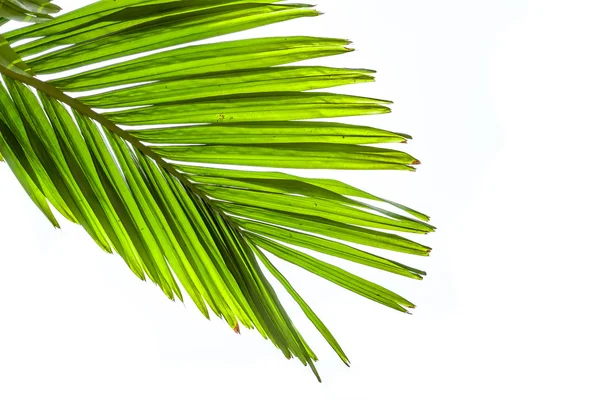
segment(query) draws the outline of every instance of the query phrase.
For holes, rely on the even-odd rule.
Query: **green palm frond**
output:
[[[425,234],[434,231],[426,216],[400,204],[383,199],[336,180],[295,176],[277,169],[413,170],[418,161],[407,153],[371,145],[406,142],[409,136],[381,129],[315,119],[388,113],[388,101],[315,90],[372,81],[374,70],[282,65],[349,52],[347,40],[301,36],[262,38],[203,44],[189,43],[287,20],[320,15],[312,6],[267,0],[125,0],[100,2],[4,34],[0,55],[0,153],[37,207],[58,228],[54,212],[83,227],[103,250],[119,254],[138,278],[152,280],[171,299],[182,299],[184,291],[208,319],[212,312],[238,331],[241,324],[269,339],[289,358],[296,357],[314,370],[315,355],[295,327],[265,275],[270,273],[289,293],[345,363],[350,363],[335,338],[266,255],[277,257],[369,299],[402,312],[414,307],[410,301],[376,284],[306,253],[316,252],[414,279],[422,279],[424,272],[358,248],[355,244],[427,257],[431,248],[404,237],[402,233]],[[45,20],[60,8],[44,0],[2,1],[0,17],[25,21]],[[60,73],[62,77],[48,80],[37,75]],[[247,171],[239,166],[268,168]]]

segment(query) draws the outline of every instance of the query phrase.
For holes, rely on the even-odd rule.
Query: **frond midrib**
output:
[[[27,76],[20,74],[0,65],[0,73],[28,85],[65,104],[77,111],[97,122],[108,130],[129,143],[146,156],[157,162],[158,165],[178,180],[189,190],[200,197],[216,211],[221,215],[226,216],[224,212],[212,204],[212,200],[201,191],[187,179],[185,175],[177,170],[174,166],[167,162],[160,156],[152,151],[150,146],[146,146],[139,140],[104,116],[98,113],[88,106],[51,85],[34,77]],[[228,218],[229,224],[233,223]]]

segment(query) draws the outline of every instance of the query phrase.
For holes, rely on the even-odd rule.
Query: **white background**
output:
[[[281,24],[230,37],[296,34],[323,35],[353,39],[357,52],[317,62],[329,65],[378,69],[378,83],[342,89],[348,92],[395,100],[393,114],[358,121],[412,134],[415,139],[403,147],[423,161],[417,174],[402,172],[336,174],[365,189],[408,204],[431,215],[439,231],[425,240],[435,249],[429,259],[398,256],[399,260],[429,271],[423,283],[363,270],[364,275],[388,286],[419,305],[413,317],[387,310],[285,264],[281,267],[333,331],[352,360],[352,368],[345,368],[295,307],[290,311],[321,359],[318,366],[325,382],[320,384],[296,361],[288,361],[254,331],[235,335],[222,321],[206,321],[193,306],[169,302],[154,285],[138,281],[118,258],[103,254],[79,227],[67,224],[55,232],[28,200],[5,165],[0,165],[0,399],[255,399],[360,399],[383,398],[422,399],[597,399],[600,352],[598,321],[600,270],[597,227],[600,222],[598,186],[600,131],[600,59],[598,55],[600,3],[596,1],[507,0],[493,1],[318,0],[321,17]],[[56,1],[69,10],[84,1]]]

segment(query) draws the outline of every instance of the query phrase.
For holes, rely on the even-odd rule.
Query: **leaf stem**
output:
[[[171,164],[167,162],[139,140],[128,132],[117,125],[103,115],[98,113],[80,101],[68,95],[49,84],[34,77],[24,75],[0,65],[0,73],[30,86],[56,99],[94,120],[110,131],[131,144],[142,153],[155,161],[161,167],[176,178],[190,190],[201,198],[212,208],[223,215],[222,211],[213,205],[211,200],[194,185],[192,185],[185,175],[179,171]]]

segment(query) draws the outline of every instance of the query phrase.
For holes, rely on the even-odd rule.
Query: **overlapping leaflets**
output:
[[[50,20],[53,17],[50,15],[61,11],[60,7],[47,0],[3,0],[0,4],[0,17],[7,20],[13,20],[27,22],[41,22]]]
[[[427,216],[403,205],[382,199],[337,180],[301,177],[277,170],[282,168],[327,169],[414,170],[419,161],[407,153],[376,144],[406,142],[411,136],[382,129],[316,119],[388,113],[390,101],[340,94],[328,91],[338,86],[373,81],[373,70],[286,65],[295,62],[350,52],[348,40],[300,36],[265,38],[194,44],[190,42],[297,18],[320,15],[311,5],[265,0],[144,0],[100,1],[51,19],[60,8],[45,0],[13,0],[0,2],[0,18],[39,22],[4,34],[0,50],[0,161],[5,160],[32,200],[54,226],[60,225],[52,209],[68,220],[80,224],[103,250],[119,254],[137,277],[155,282],[170,299],[191,299],[205,316],[217,315],[238,333],[241,326],[256,330],[289,357],[296,357],[315,372],[316,355],[298,332],[264,273],[272,275],[287,291],[344,362],[350,363],[336,339],[267,255],[276,256],[348,290],[404,313],[415,305],[391,291],[310,254],[322,254],[420,281],[426,273],[351,244],[427,257],[431,248],[403,235],[434,232]],[[47,81],[36,76],[62,71],[62,77]],[[73,93],[102,88],[95,94],[76,97]],[[248,170],[244,167],[267,167],[268,171]],[[132,56],[124,61],[111,62],[122,56]],[[172,45],[187,45],[166,51]]]

